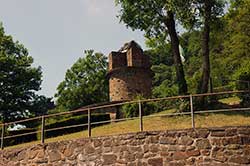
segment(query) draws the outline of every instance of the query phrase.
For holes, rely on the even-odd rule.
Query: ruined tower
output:
[[[140,46],[136,42],[132,41],[125,44],[119,51],[115,52],[114,51],[109,54],[109,71],[108,75],[109,81],[109,89],[110,101],[116,101],[129,100],[133,99],[136,95],[142,95],[145,97],[149,97],[151,93],[152,82],[151,77],[152,73],[150,69],[150,61],[148,56],[144,54]]]

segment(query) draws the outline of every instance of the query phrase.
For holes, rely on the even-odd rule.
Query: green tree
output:
[[[226,71],[228,71],[228,73],[233,73],[240,68],[247,65],[245,65],[245,64],[250,61],[250,55],[249,57],[250,47],[250,14],[250,0],[237,0],[232,1],[231,6],[228,13],[225,18],[226,22],[225,41],[224,39],[223,48],[224,46],[223,55],[223,60],[225,64],[226,68]]]
[[[166,42],[165,37],[166,36],[162,36],[159,38],[147,38],[146,40],[146,44],[150,49],[145,51],[146,54],[149,55],[151,62],[152,65],[151,70],[153,71],[154,75],[152,83],[153,83],[153,88],[152,92],[154,97],[164,97],[169,96],[178,95],[178,87],[176,83],[176,78],[175,71],[173,65],[173,58],[171,52],[171,48],[170,44]]]
[[[177,18],[178,17],[186,18],[190,18],[192,17],[187,17],[190,10],[186,10],[190,8],[190,1],[174,0],[163,1],[161,0],[139,0],[135,1],[129,0],[116,0],[116,3],[121,5],[121,8],[119,17],[125,24],[133,29],[139,29],[145,31],[147,37],[158,36],[164,34],[169,34],[170,41],[171,45],[173,58],[175,66],[176,72],[176,76],[179,89],[179,94],[183,94],[187,93],[187,86],[186,82],[182,63],[179,50],[179,41],[176,29],[175,14]],[[187,22],[187,19],[182,19]]]
[[[153,87],[153,96],[156,97],[161,97],[174,96],[178,95],[178,89],[177,85],[175,81],[175,73],[173,67],[165,65],[166,64],[162,64],[158,65],[152,66],[152,71],[154,72]]]
[[[83,58],[79,58],[75,64],[67,71],[65,76],[65,80],[61,82],[57,88],[57,92],[55,96],[57,99],[57,104],[64,107],[69,110],[78,108],[82,106],[100,102],[108,101],[108,80],[106,79],[107,69],[107,57],[100,53],[96,53],[95,54],[93,50],[85,51],[86,56]]]
[[[222,15],[224,7],[225,1],[223,0],[194,0],[194,5],[198,12],[196,14],[198,17],[196,24],[201,26],[202,31],[201,40],[201,44],[202,64],[202,75],[197,90],[198,93],[207,93],[208,91],[210,75],[210,46],[209,48],[210,37],[211,27],[213,23],[216,23],[217,17]]]
[[[52,98],[49,98],[43,95],[35,95],[33,98],[32,102],[31,100],[31,106],[32,114],[35,116],[39,116],[43,115],[48,114],[48,111],[55,108],[54,101],[53,103]]]
[[[32,67],[33,59],[32,57],[28,55],[28,51],[23,45],[18,42],[14,42],[11,36],[5,34],[2,24],[0,24],[0,116],[2,122],[7,122],[16,119],[24,118],[28,116],[32,113],[32,109],[31,105],[35,95],[35,91],[40,90],[40,86],[42,81],[41,78],[42,76],[41,67],[36,68]]]
[[[151,64],[153,65],[157,65],[164,64],[170,66],[172,66],[174,62],[173,61],[173,57],[171,53],[171,45],[164,39],[166,39],[166,35],[163,35],[163,36],[156,38],[150,37],[152,38],[146,38],[145,44],[149,49],[145,51],[145,54],[149,55]]]

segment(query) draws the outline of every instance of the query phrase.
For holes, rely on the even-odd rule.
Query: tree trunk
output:
[[[178,93],[181,95],[182,94],[187,94],[187,84],[185,78],[185,76],[182,63],[181,60],[179,49],[179,41],[176,30],[175,26],[174,15],[171,11],[168,11],[167,13],[167,17],[164,22],[167,28],[168,33],[170,37],[171,43],[171,47],[173,55],[174,63],[176,71],[177,83],[178,83],[179,91]]]
[[[210,52],[209,49],[210,31],[211,12],[211,4],[209,1],[211,0],[204,0],[204,21],[204,25],[203,29],[201,42],[202,56],[202,76],[199,83],[197,91],[199,93],[208,93],[210,74],[210,63],[209,56]],[[204,96],[198,99],[198,103],[200,106],[198,107],[204,107],[205,105],[205,100]]]
[[[209,51],[209,46],[210,32],[210,28],[211,10],[211,5],[209,1],[210,0],[205,0],[204,3],[205,12],[204,19],[204,27],[202,37],[202,63],[203,61],[202,68],[202,76],[200,81],[200,85],[198,88],[198,92],[201,93],[206,93],[208,92],[208,88],[210,75],[210,68]]]

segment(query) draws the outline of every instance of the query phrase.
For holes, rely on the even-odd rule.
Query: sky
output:
[[[137,31],[133,31],[129,29],[123,24],[119,22],[119,18],[117,18],[119,7],[115,7],[114,0],[0,0],[0,20],[3,24],[6,34],[10,35],[24,45],[29,51],[29,55],[34,58],[34,66],[42,66],[43,75],[42,90],[38,92],[48,97],[53,97],[56,92],[56,88],[61,81],[63,81],[66,72],[80,57],[84,57],[84,50],[93,49],[97,52],[101,52],[107,55],[114,50],[118,50],[126,42],[134,40],[140,44],[145,49],[143,32]]]

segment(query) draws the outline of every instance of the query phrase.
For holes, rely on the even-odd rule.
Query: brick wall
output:
[[[192,165],[209,166],[213,165],[224,166],[229,166],[250,165],[250,127],[228,127],[224,128],[218,128],[190,130],[162,131],[158,131],[135,133],[115,136],[91,138],[92,139],[82,139],[50,143],[43,145],[39,145],[23,148],[6,150],[0,151],[0,165],[5,166],[19,165],[22,166],[57,166],[61,165],[70,166],[79,166],[88,165],[92,166],[96,165],[137,166],[177,166]]]

